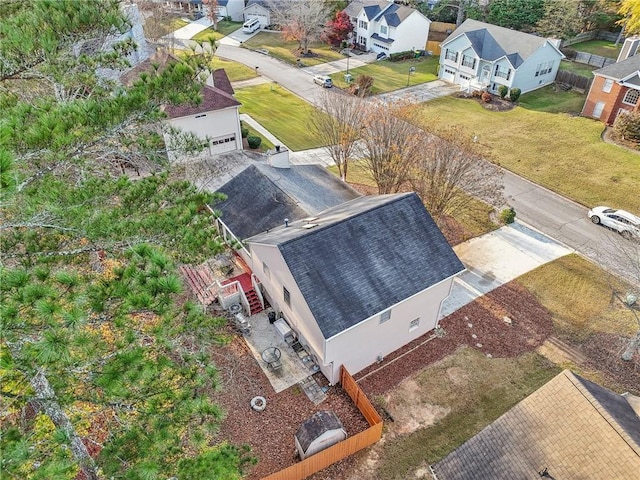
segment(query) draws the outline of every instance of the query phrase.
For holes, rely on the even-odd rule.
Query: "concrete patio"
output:
[[[250,317],[251,328],[250,333],[243,336],[254,357],[269,380],[276,394],[292,386],[305,381],[317,371],[312,368],[314,364],[306,352],[296,353],[292,347],[286,343],[274,325],[269,322],[267,311],[266,310]],[[280,350],[282,367],[276,371],[269,368],[261,355],[264,350],[275,346]],[[307,357],[306,362],[302,359]]]

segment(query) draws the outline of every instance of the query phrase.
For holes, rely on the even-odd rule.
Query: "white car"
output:
[[[640,239],[640,217],[623,210],[618,210],[603,206],[593,207],[588,213],[588,216],[594,224],[600,224],[616,231],[626,238],[636,237]]]
[[[332,79],[330,77],[321,75],[315,75],[313,79],[314,83],[315,83],[325,88],[331,88],[333,85]]]

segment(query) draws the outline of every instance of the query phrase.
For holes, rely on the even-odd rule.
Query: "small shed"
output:
[[[298,452],[301,459],[304,459],[329,447],[347,438],[347,433],[339,419],[333,411],[319,411],[309,418],[300,426],[295,435],[295,444]]]

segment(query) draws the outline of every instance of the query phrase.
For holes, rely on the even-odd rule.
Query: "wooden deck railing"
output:
[[[291,466],[263,478],[262,480],[301,480],[379,441],[382,435],[383,422],[380,416],[364,393],[343,365],[341,369],[341,385],[368,422],[371,427],[344,440]]]

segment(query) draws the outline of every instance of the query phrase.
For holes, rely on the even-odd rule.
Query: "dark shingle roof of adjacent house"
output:
[[[327,432],[334,430],[340,430],[344,431],[343,425],[337,416],[333,411],[319,411],[303,422],[297,431],[295,435],[304,452],[306,452],[314,441]]]
[[[444,47],[450,41],[464,33],[469,39],[476,54],[483,60],[494,61],[506,55],[515,68],[519,67],[525,60],[547,42],[546,38],[525,33],[467,18],[443,43]]]
[[[328,339],[386,309],[462,271],[464,267],[449,245],[415,193],[369,196],[356,199],[321,212],[312,222],[300,221],[248,239],[249,243],[274,245],[278,247],[294,279],[325,338]],[[318,225],[308,229],[309,223]]]
[[[309,216],[357,197],[359,194],[345,183],[318,165],[294,165],[289,168],[275,168],[265,164],[255,163],[245,169],[217,190],[227,195],[227,199],[213,207],[222,214],[221,219],[238,238],[243,239],[282,225],[287,218],[292,222]]]
[[[475,480],[479,478],[488,478],[496,480],[539,479],[541,470],[548,469],[548,474],[557,479],[636,479],[640,470],[640,418],[626,398],[565,370],[432,467],[439,480]]]
[[[393,4],[383,11],[381,15],[389,26],[396,27],[410,15],[415,11],[414,9],[406,6],[395,4]]]
[[[636,55],[620,62],[612,64],[592,72],[597,75],[601,75],[607,77],[617,80],[622,80],[640,71],[640,55]]]

